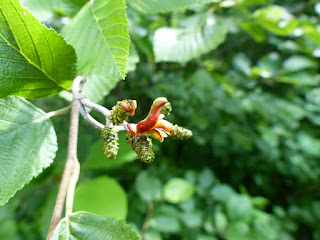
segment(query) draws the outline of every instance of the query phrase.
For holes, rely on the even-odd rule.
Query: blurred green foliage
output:
[[[155,144],[156,160],[150,166],[137,161],[129,148],[121,141],[119,158],[115,160],[102,159],[102,146],[98,142],[100,133],[83,121],[80,126],[79,157],[82,166],[79,186],[95,178],[107,176],[118,181],[127,193],[128,211],[127,220],[141,232],[146,240],[169,240],[173,239],[192,240],[261,240],[320,239],[320,114],[319,62],[320,52],[320,1],[278,0],[217,0],[169,13],[149,14],[137,12],[138,1],[133,1],[133,9],[128,1],[127,12],[134,49],[129,57],[130,71],[125,82],[121,81],[102,104],[110,108],[119,100],[125,98],[138,100],[138,108],[133,121],[137,121],[145,117],[152,101],[157,97],[166,96],[174,108],[168,119],[193,131],[194,135],[191,140],[178,142],[167,139],[161,144]],[[53,165],[21,191],[6,205],[0,208],[0,239],[45,239],[66,154],[68,125],[63,117],[53,120],[59,139],[59,151]],[[177,30],[188,43],[183,42],[187,56],[181,54],[181,48],[175,47],[165,51],[166,45],[155,42],[161,29]],[[67,105],[66,101],[56,96],[48,99],[33,101],[38,106],[48,111]],[[223,31],[207,32],[206,16],[218,18],[222,23]],[[66,16],[56,15],[46,20],[46,24],[58,28],[63,25]],[[213,42],[217,38],[224,42],[219,46]],[[106,199],[107,208],[114,205]],[[165,34],[160,40],[173,37]],[[96,118],[103,121],[103,117],[97,114]]]

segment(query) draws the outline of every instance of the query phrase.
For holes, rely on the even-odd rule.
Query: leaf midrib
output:
[[[108,48],[113,61],[115,65],[117,70],[122,78],[126,77],[124,76],[126,75],[121,73],[124,72],[120,70],[118,64],[119,64],[115,59],[113,55],[110,47],[104,35],[103,34],[101,27],[100,29],[99,19],[95,16],[94,12],[95,12],[94,8],[93,3],[91,3],[90,10],[94,18],[100,33],[105,43]],[[127,8],[118,8],[109,13],[109,15],[118,10],[122,10]],[[121,36],[112,36],[115,37],[120,37],[127,41],[129,40]],[[104,8],[105,6],[101,7]]]
[[[18,49],[14,46],[1,34],[0,33],[0,37],[13,49],[21,54],[29,63],[30,64],[35,67],[39,70],[50,80],[56,84],[61,88],[65,90],[69,90],[63,86],[54,79],[42,68],[38,66],[34,63],[19,49]],[[21,47],[20,46],[14,33],[4,13],[3,14],[3,10],[1,10],[3,16],[15,40],[15,41],[19,47]],[[25,27],[26,25],[24,21],[21,17],[11,0],[9,0],[15,10],[19,16],[21,20],[24,23]],[[26,27],[26,28],[31,39],[33,44],[34,44],[33,38],[32,37],[30,33],[28,28]],[[40,62],[41,64],[41,60],[38,53],[36,46],[34,45],[36,52]],[[52,51],[50,46],[48,43],[50,49],[51,57],[53,58]],[[40,28],[41,33],[43,34],[42,30]],[[53,65],[55,63],[53,59]],[[48,39],[45,36],[46,40]]]
[[[40,116],[36,118],[31,121],[27,122],[23,124],[18,127],[11,130],[2,134],[0,134],[0,138],[1,138],[13,132],[17,132],[21,130],[20,129],[24,127],[35,123],[40,121],[44,119],[46,120],[46,118],[48,115],[49,114],[45,113]]]

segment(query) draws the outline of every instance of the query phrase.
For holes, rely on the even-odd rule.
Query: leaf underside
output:
[[[211,2],[214,0],[177,0],[173,1],[155,0],[149,1],[151,0],[128,0],[128,4],[141,12],[146,14],[163,13],[168,12],[185,9],[186,8],[193,5],[197,4],[201,4]]]
[[[91,239],[108,240],[141,240],[139,235],[133,228],[133,227],[127,224],[122,220],[117,220],[110,218],[104,218],[91,213],[85,212],[76,212],[61,220],[51,240],[87,240]]]
[[[62,32],[67,41],[71,43],[75,48],[78,56],[78,74],[87,74],[87,80],[83,88],[83,94],[93,101],[97,102],[107,95],[120,79],[124,79],[127,72],[127,60],[129,52],[130,41],[126,16],[126,6],[124,0],[97,0],[88,3],[83,8],[67,26],[63,28]]]
[[[198,24],[194,27],[182,28],[161,28],[156,31],[153,42],[154,44],[154,49],[155,57],[157,62],[163,61],[174,62],[186,62],[193,59],[198,57],[216,48],[225,40],[227,32],[226,28],[222,22],[210,15],[206,20],[203,27]]]
[[[0,99],[0,140],[1,144],[0,165],[0,206],[6,203],[13,195],[33,178],[35,177],[51,164],[55,156],[57,149],[57,138],[51,120],[44,118],[44,112],[22,98],[14,97],[9,97],[4,99]]]

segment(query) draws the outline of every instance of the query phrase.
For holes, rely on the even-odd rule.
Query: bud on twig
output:
[[[112,107],[109,118],[112,123],[116,125],[118,125],[122,123],[127,120],[129,116],[133,116],[135,114],[135,110],[137,106],[137,104],[136,100],[121,100],[123,101],[118,101],[116,105]]]
[[[175,140],[186,140],[192,137],[192,131],[189,130],[183,127],[177,126],[179,125],[174,125],[172,128],[172,133],[171,131],[170,138],[171,138]]]
[[[153,148],[151,139],[147,136],[142,137],[138,137],[134,135],[133,135],[129,132],[126,137],[129,143],[134,151],[141,160],[142,161],[146,163],[150,163],[154,160],[155,156],[155,153]]]
[[[101,135],[103,138],[103,146],[104,154],[110,159],[116,158],[118,151],[119,146],[118,148],[119,143],[118,142],[119,138],[118,136],[118,132],[115,127],[111,127],[105,126],[101,133]]]

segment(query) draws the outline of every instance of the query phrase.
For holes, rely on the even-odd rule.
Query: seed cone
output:
[[[104,154],[110,159],[116,158],[118,152],[119,146],[118,148],[119,143],[118,142],[119,138],[118,136],[118,132],[115,127],[109,127],[105,126],[101,133],[101,135],[103,138],[103,146]]]
[[[126,138],[134,151],[141,160],[142,161],[146,163],[150,163],[154,160],[155,156],[155,153],[153,148],[151,139],[150,138],[146,136],[142,137],[138,137],[133,135],[129,132],[126,137]]]
[[[170,134],[170,138],[174,139],[175,140],[186,140],[192,137],[192,131],[189,130],[183,127],[177,126],[179,125],[174,125],[172,129],[173,129],[172,133]]]

